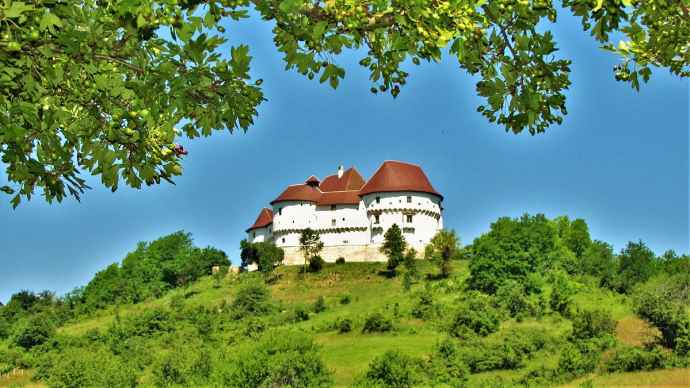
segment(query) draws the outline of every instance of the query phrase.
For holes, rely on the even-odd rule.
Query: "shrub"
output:
[[[223,369],[217,372],[219,376],[215,379],[222,386],[245,387],[276,387],[280,386],[299,387],[328,387],[332,385],[330,373],[321,358],[319,347],[307,334],[297,331],[281,330],[267,332],[258,343],[247,344],[240,349],[234,348],[229,351],[232,358],[229,363],[223,363]]]
[[[377,312],[370,315],[366,318],[362,332],[363,333],[388,332],[393,329],[393,325],[391,319],[387,318],[382,314]]]
[[[14,339],[15,344],[25,349],[29,349],[33,347],[44,343],[53,336],[55,332],[55,328],[48,318],[42,315],[36,315],[20,324],[16,332]]]
[[[552,310],[561,314],[564,316],[570,316],[570,309],[572,302],[572,297],[575,293],[575,289],[567,274],[562,271],[557,271],[552,274],[552,289],[549,303]]]
[[[309,319],[309,311],[303,306],[297,306],[294,311],[293,318],[293,320],[297,322],[310,320]]]
[[[344,257],[340,257],[334,262],[339,265],[341,264],[345,264],[346,262],[345,258]]]
[[[428,319],[432,318],[437,315],[438,307],[434,304],[432,292],[428,289],[426,289],[419,293],[415,302],[411,310],[411,315],[416,318],[421,319]]]
[[[450,325],[449,331],[453,336],[462,338],[465,337],[468,330],[481,336],[485,336],[497,331],[500,325],[500,312],[490,303],[490,298],[477,292],[470,292],[467,296],[456,313]]]
[[[637,347],[628,347],[617,350],[606,364],[606,370],[610,372],[625,372],[660,369],[670,366],[671,358],[670,353],[662,348],[658,346],[648,350]]]
[[[353,326],[351,319],[347,318],[345,318],[338,321],[338,329],[339,333],[347,333],[351,331],[352,329],[352,324]]]
[[[94,387],[98,386],[123,387],[134,387],[137,383],[136,371],[119,358],[114,356],[106,350],[100,348],[96,349],[91,348],[86,351],[79,348],[70,348],[64,352],[54,354],[51,361],[42,367],[49,370],[39,372],[49,376],[46,382],[49,386],[60,387]]]
[[[461,352],[456,345],[451,339],[446,339],[435,346],[427,364],[427,373],[434,386],[443,384],[453,387],[461,387],[466,385],[470,371],[461,356]]]
[[[348,294],[342,295],[339,301],[340,304],[345,305],[350,304],[352,299],[350,295]]]
[[[673,296],[668,294],[668,290],[661,290],[644,288],[636,294],[634,299],[635,311],[638,315],[658,328],[661,333],[661,341],[663,345],[673,349],[681,355],[686,355],[690,353],[690,318],[687,313],[684,304],[673,301]]]
[[[420,374],[418,370],[421,360],[405,355],[397,351],[388,351],[380,356],[375,358],[370,364],[365,378],[368,386],[403,387],[411,387],[421,382]]]
[[[539,315],[540,311],[538,304],[538,302],[530,298],[524,285],[514,280],[508,280],[496,291],[496,304],[509,314],[509,316],[518,318],[519,319],[528,316],[532,316]]]
[[[235,318],[242,318],[248,316],[264,315],[272,311],[272,307],[270,303],[270,294],[268,288],[264,285],[258,282],[251,282],[240,287],[231,305],[231,309],[232,313]]]
[[[309,259],[309,269],[308,267],[309,272],[311,272],[315,273],[321,271],[325,263],[325,261],[319,256],[314,256]]]
[[[314,301],[313,309],[315,313],[319,313],[325,311],[326,309],[326,305],[325,300],[323,296],[319,296],[315,302]]]
[[[561,353],[558,364],[559,372],[570,377],[577,377],[592,372],[596,367],[599,361],[601,354],[595,344],[585,341],[580,341],[574,344],[569,344],[564,347]]]
[[[603,310],[587,310],[585,311],[578,311],[573,318],[573,327],[572,338],[581,340],[584,339],[600,338],[606,336],[611,336],[615,335],[616,321],[611,318],[610,312]]]

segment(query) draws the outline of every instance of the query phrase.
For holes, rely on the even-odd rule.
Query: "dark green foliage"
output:
[[[265,277],[269,277],[273,274],[275,267],[281,264],[284,259],[284,249],[277,247],[274,243],[268,242],[250,243],[243,239],[240,243],[242,265],[243,269],[252,264],[256,264],[259,270]]]
[[[341,297],[339,301],[340,304],[345,305],[350,304],[352,299],[351,295],[347,294],[346,294],[342,296]]]
[[[411,310],[411,315],[416,318],[421,319],[427,320],[436,317],[439,313],[439,306],[434,303],[433,296],[432,292],[427,288],[417,294],[415,302]]]
[[[543,334],[535,330],[514,330],[506,334],[501,343],[480,341],[476,340],[472,341],[465,341],[460,349],[460,357],[463,363],[474,373],[496,370],[506,370],[515,369],[523,367],[525,362],[531,358],[537,352],[543,349],[546,344],[546,339]]]
[[[625,293],[630,293],[635,285],[646,281],[654,274],[656,269],[655,256],[653,252],[641,241],[635,243],[630,241],[618,256],[619,265],[618,274],[616,281],[616,286],[619,291]]]
[[[529,274],[538,273],[557,259],[556,251],[558,238],[555,228],[542,214],[534,216],[524,215],[518,219],[501,218],[492,224],[489,232],[484,234],[475,240],[470,248],[470,269],[471,275],[467,282],[471,288],[492,294],[506,281],[510,279],[523,283]]]
[[[452,387],[462,387],[466,385],[470,371],[466,364],[461,351],[452,339],[446,339],[436,345],[429,358],[426,368],[427,373],[430,379],[435,384],[446,384]]]
[[[404,261],[404,254],[407,244],[400,229],[397,224],[393,224],[386,232],[384,235],[384,241],[379,250],[388,257],[387,266],[388,271],[392,274],[395,274],[396,267]]]
[[[296,331],[283,330],[267,332],[258,343],[253,343],[238,350],[233,349],[231,354],[235,356],[228,361],[229,369],[220,373],[219,382],[221,386],[246,387],[271,387],[278,386],[301,387],[326,387],[331,386],[331,376],[320,356],[319,348],[310,337],[303,333]]]
[[[292,317],[292,321],[297,322],[306,321],[310,319],[309,312],[309,310],[305,307],[301,305],[299,305],[295,307]]]
[[[450,324],[449,331],[451,335],[460,338],[464,338],[471,334],[469,332],[482,336],[488,335],[497,331],[500,325],[501,319],[501,314],[493,305],[491,299],[487,296],[475,291],[467,294],[461,303]]]
[[[585,310],[583,311],[578,311],[572,319],[573,324],[572,338],[576,340],[585,340],[609,336],[610,337],[615,335],[616,325],[616,321],[612,319],[610,312],[603,310]]]
[[[421,382],[419,367],[422,361],[411,357],[397,351],[388,351],[376,358],[369,364],[369,368],[365,376],[365,382],[362,386],[372,386],[393,387],[400,388],[411,387]]]
[[[570,309],[572,302],[572,298],[576,291],[573,284],[565,273],[561,271],[556,271],[551,274],[552,289],[549,303],[552,310],[566,316],[570,316]]]
[[[539,317],[543,313],[540,302],[541,294],[528,294],[525,286],[514,280],[508,280],[496,291],[495,298],[496,304],[507,313],[510,317],[514,317],[520,320],[526,317],[534,316]]]
[[[347,318],[340,319],[337,325],[338,327],[338,332],[342,334],[350,332],[352,329],[353,324],[351,319]]]
[[[594,276],[600,279],[600,285],[611,288],[613,285],[614,279],[617,269],[617,263],[614,257],[613,250],[610,244],[601,241],[595,240],[586,248],[580,261],[580,272],[586,274]]]
[[[46,315],[35,315],[28,319],[20,322],[13,340],[15,344],[25,349],[30,349],[47,341],[54,335],[55,331],[54,325]]]
[[[309,261],[308,270],[313,273],[320,272],[324,265],[325,265],[325,261],[319,256],[318,255],[310,258]]]
[[[313,310],[316,313],[320,313],[326,310],[326,305],[325,300],[323,296],[319,296],[315,302],[314,301]]]
[[[335,264],[341,265],[339,264],[345,264],[346,262],[345,258],[343,257],[338,257],[335,262]]]
[[[596,367],[601,357],[601,352],[595,344],[587,341],[579,341],[573,344],[568,344],[563,347],[558,364],[559,372],[573,378],[592,372]]]
[[[249,282],[249,283],[242,285],[237,292],[231,306],[232,315],[237,318],[242,318],[248,316],[254,316],[267,314],[273,310],[273,307],[270,302],[270,291],[266,286],[258,282]]]
[[[672,349],[681,355],[686,355],[690,354],[690,317],[687,311],[687,304],[682,303],[682,298],[679,299],[678,295],[670,291],[672,287],[667,288],[655,287],[653,283],[639,290],[634,297],[635,311],[638,315],[652,324],[660,331],[661,335],[660,339],[662,344]]]
[[[645,349],[637,347],[628,347],[617,349],[606,363],[605,367],[608,372],[625,372],[660,369],[673,366],[673,361],[670,352],[658,346],[650,349]]]
[[[416,264],[416,258],[417,252],[413,248],[409,248],[405,254],[403,260],[403,264],[405,268],[405,271],[403,279],[403,286],[404,290],[409,291],[412,285],[413,280],[419,276]]]
[[[369,315],[366,319],[361,333],[379,333],[388,332],[393,329],[393,324],[391,320],[382,314],[377,312]]]

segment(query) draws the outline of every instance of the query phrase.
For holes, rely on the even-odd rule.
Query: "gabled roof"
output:
[[[318,178],[313,175],[312,175],[304,182],[307,184],[316,185],[318,186],[320,182]]]
[[[245,231],[248,232],[254,229],[262,228],[272,224],[273,220],[273,210],[266,208],[262,208],[256,220],[252,226]]]
[[[379,192],[398,192],[402,191],[421,192],[433,194],[439,196],[442,200],[443,196],[434,189],[426,175],[418,165],[396,161],[385,161],[365,185],[361,189],[359,195],[363,196],[367,194]]]
[[[347,191],[336,191],[324,192],[321,196],[316,205],[330,205],[345,204],[358,205],[360,201],[359,192],[358,190],[351,190]]]
[[[321,191],[316,187],[306,184],[289,185],[277,198],[270,202],[271,206],[272,205],[278,202],[287,201],[298,201],[317,202],[321,195]]]
[[[351,167],[344,172],[341,178],[338,178],[337,174],[327,176],[320,185],[321,192],[337,191],[360,190],[365,183],[362,177],[354,167]]]

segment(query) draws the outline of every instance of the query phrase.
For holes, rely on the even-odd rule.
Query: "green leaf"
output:
[[[41,19],[39,27],[40,30],[44,30],[48,29],[52,33],[54,33],[54,27],[62,27],[62,22],[59,17],[54,14],[50,12],[46,12]]]
[[[23,13],[34,9],[34,7],[30,5],[27,5],[23,2],[12,2],[8,10],[4,11],[4,16],[7,18],[15,18],[19,17]]]

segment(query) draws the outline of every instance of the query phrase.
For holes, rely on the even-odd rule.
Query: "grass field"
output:
[[[280,279],[271,285],[271,294],[284,312],[298,305],[311,305],[320,295],[325,298],[327,309],[319,314],[311,314],[310,319],[293,325],[312,334],[322,349],[322,356],[329,369],[333,371],[334,381],[337,386],[348,386],[365,371],[373,358],[388,350],[395,349],[412,356],[425,357],[439,341],[447,335],[438,324],[409,318],[414,298],[408,297],[428,283],[429,287],[441,287],[440,282],[421,280],[414,284],[410,294],[403,290],[401,278],[388,278],[380,273],[385,267],[380,263],[349,263],[341,265],[328,264],[321,273],[302,276],[298,267],[284,267],[279,269]],[[123,317],[157,307],[169,305],[173,298],[184,297],[186,305],[209,307],[231,302],[239,281],[235,275],[231,275],[219,282],[208,276],[187,287],[174,290],[160,298],[135,305],[122,306],[101,311],[89,318],[67,324],[59,329],[61,335],[80,336],[91,330],[104,331],[114,320],[116,315]],[[628,344],[640,344],[654,333],[644,322],[633,316],[629,301],[619,295],[594,287],[584,287],[574,298],[575,306],[581,308],[608,307],[618,322],[617,334],[621,342]],[[649,372],[595,375],[574,381],[567,387],[574,387],[589,381],[595,386],[690,386],[690,369],[674,369]],[[487,338],[499,340],[515,327],[534,328],[555,338],[566,337],[570,330],[570,321],[554,314],[541,319],[511,320],[503,322],[499,331]],[[522,369],[481,373],[472,375],[469,381],[471,386],[485,385],[493,379],[519,377],[528,368],[541,365],[555,365],[559,354],[540,352]],[[395,317],[395,331],[383,334],[361,334],[361,327],[365,317],[372,312],[383,312]],[[454,267],[454,278],[443,282],[443,287],[459,288],[469,271],[465,262],[457,262]],[[27,375],[0,378],[0,386],[36,386]],[[332,325],[341,318],[349,318],[355,323],[351,333],[339,334]],[[435,268],[428,262],[419,261],[421,276],[435,272]],[[458,297],[456,292],[449,292],[438,296],[448,302]],[[341,304],[341,298],[348,295],[351,303]]]

